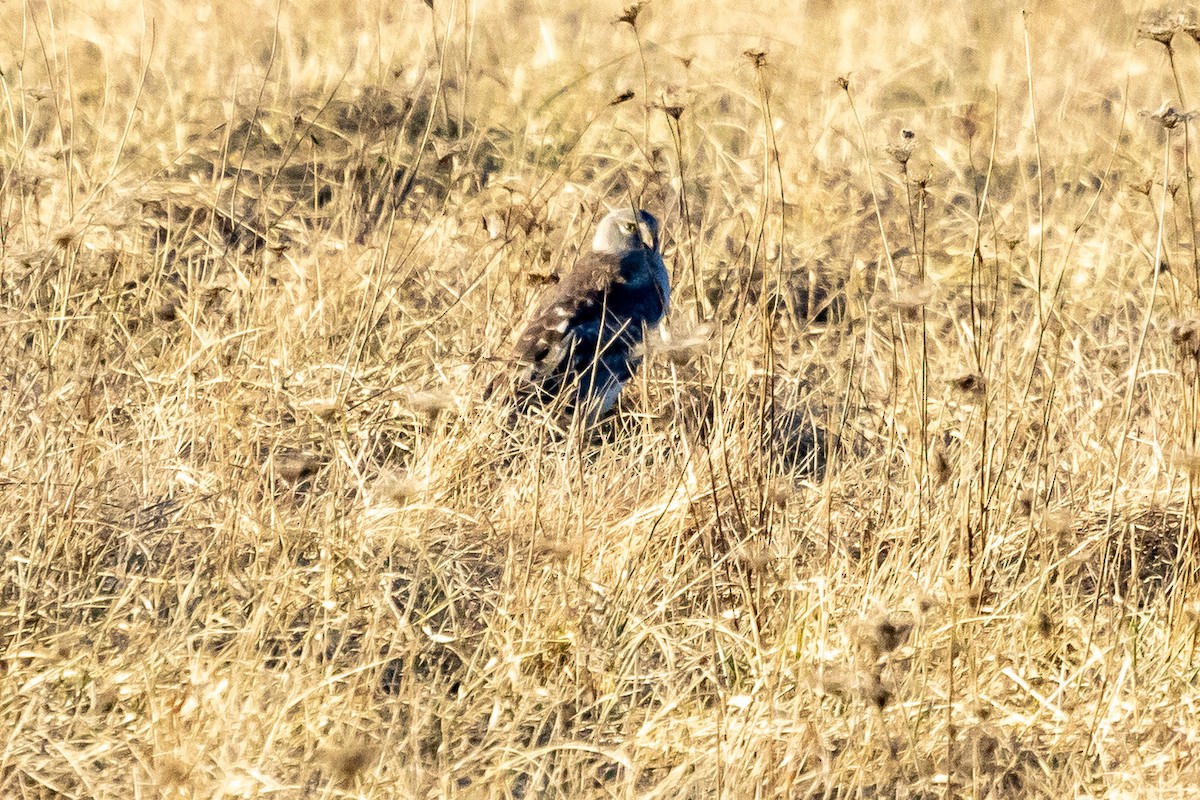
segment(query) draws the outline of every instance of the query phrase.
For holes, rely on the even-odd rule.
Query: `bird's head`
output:
[[[592,246],[595,252],[620,255],[634,250],[645,249],[655,251],[659,250],[659,225],[655,217],[643,210],[634,210],[628,207],[622,207],[609,212],[601,221],[597,227]]]

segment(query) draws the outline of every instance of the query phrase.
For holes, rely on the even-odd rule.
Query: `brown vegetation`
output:
[[[1199,791],[1195,482],[1200,473],[1200,270],[1197,240],[1197,22],[1174,9],[1146,17],[1119,3],[980,4],[671,2],[638,5],[426,2],[28,2],[0,5],[0,796],[17,798],[246,797],[995,797],[1138,796]],[[598,431],[553,435],[534,422],[515,424],[484,388],[511,367],[511,344],[535,297],[576,259],[605,203],[630,200],[659,216],[674,289],[671,313],[613,419]]]

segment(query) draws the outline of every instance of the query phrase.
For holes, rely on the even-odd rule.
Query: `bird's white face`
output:
[[[618,208],[604,217],[597,227],[592,246],[595,252],[619,255],[642,248],[656,251],[658,243],[658,225],[653,216],[644,211],[636,212],[629,208]]]

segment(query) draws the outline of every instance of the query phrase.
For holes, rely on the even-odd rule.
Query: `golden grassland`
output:
[[[1193,796],[1200,791],[1196,474],[1200,471],[1200,274],[1196,230],[1200,50],[1193,18],[1131,5],[818,2],[591,4],[497,2],[27,2],[0,4],[0,796],[18,798],[265,797],[940,797]],[[610,424],[557,436],[533,419],[515,424],[485,386],[511,368],[510,346],[535,297],[583,248],[606,204],[639,203],[662,219],[674,307]],[[788,448],[817,446],[825,474],[781,457]]]

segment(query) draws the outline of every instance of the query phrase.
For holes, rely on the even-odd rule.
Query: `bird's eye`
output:
[[[637,227],[635,223],[631,222],[625,222],[623,225],[625,231],[631,233],[635,232]]]

